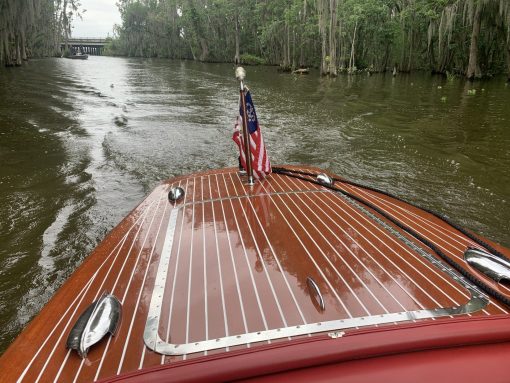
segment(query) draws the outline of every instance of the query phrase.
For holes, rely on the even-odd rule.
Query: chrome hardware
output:
[[[320,173],[322,174],[317,175],[317,181],[322,184],[326,186],[332,186],[334,182],[332,178],[326,174],[324,173]]]
[[[236,79],[241,82],[245,79],[246,75],[246,72],[244,68],[239,66],[239,67],[236,68],[235,73]]]
[[[180,187],[172,187],[169,192],[168,194],[168,198],[170,202],[176,202],[183,198],[185,194],[184,190]]]
[[[324,311],[325,310],[325,306],[323,298],[320,290],[317,284],[311,277],[307,277],[307,284],[311,294],[311,298],[313,298],[314,305],[317,304],[320,311]]]
[[[343,337],[345,334],[346,333],[342,331],[338,331],[336,332],[332,332],[328,333],[328,336],[333,339],[335,339]]]
[[[66,348],[76,350],[81,357],[85,358],[90,347],[98,342],[109,332],[113,337],[119,325],[121,314],[121,303],[116,297],[105,292],[100,299],[89,306],[79,318],[69,334],[66,344]]]
[[[510,263],[490,253],[478,249],[468,248],[464,254],[464,258],[468,264],[497,282],[504,280],[510,281]]]

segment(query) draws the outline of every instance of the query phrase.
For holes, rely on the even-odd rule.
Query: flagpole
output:
[[[248,121],[247,116],[246,103],[244,91],[244,79],[246,75],[244,68],[238,66],[235,72],[237,80],[240,82],[240,95],[242,114],[243,130],[243,134],[244,146],[248,179],[248,185],[254,185],[254,181],[251,155],[249,134],[248,129]]]

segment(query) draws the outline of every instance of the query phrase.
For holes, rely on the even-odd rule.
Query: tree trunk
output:
[[[291,61],[290,38],[290,24],[291,23],[287,22],[287,50],[286,54],[287,58],[287,66],[289,69],[291,65]]]
[[[510,32],[507,36],[506,52],[507,70],[508,74],[507,75],[507,79],[509,83],[510,81]]]
[[[28,60],[26,48],[26,42],[25,33],[24,29],[22,29],[21,34],[21,58],[23,61],[27,61]]]
[[[385,50],[385,54],[383,59],[382,64],[379,69],[382,72],[386,72],[390,56],[390,43],[387,43]]]
[[[9,39],[10,35],[6,32],[2,40],[2,44],[1,48],[3,52],[3,61],[5,65],[6,66],[13,66],[11,50],[10,49]]]
[[[202,53],[201,51],[200,61],[204,62],[207,58],[209,53],[207,42],[204,38],[200,38],[200,42]]]
[[[63,14],[63,18],[64,38],[64,49],[67,54],[69,49],[68,44],[68,32],[69,28],[67,14],[67,0],[64,0],[63,4],[63,8],[62,10]]]
[[[295,70],[297,65],[296,64],[296,34],[295,27],[293,27],[293,31],[292,36],[293,36],[292,47],[292,70]]]
[[[285,23],[283,32],[285,37],[282,39],[283,47],[283,59],[279,62],[282,64],[280,64],[283,69],[285,69],[289,68],[288,46],[289,41],[287,40],[289,39],[288,32],[288,25],[289,24]]]
[[[300,55],[299,66],[301,67],[305,67],[304,49],[305,45],[305,41],[303,37],[304,33],[303,34],[303,29],[301,29],[300,36]],[[307,4],[307,0],[303,0],[303,9],[302,20],[301,18],[302,25],[306,25],[306,16]]]
[[[348,72],[352,74],[353,70],[355,63],[355,51],[356,37],[358,22],[356,19],[355,25],[351,47],[351,51],[350,55],[349,66]]]
[[[412,26],[411,25],[409,40],[409,53],[407,69],[408,72],[411,72],[412,68],[412,57],[414,41],[414,35]]]
[[[327,53],[326,42],[327,38],[326,17],[327,17],[326,12],[328,8],[324,5],[327,0],[318,0],[318,9],[319,29],[319,33],[321,40],[321,63],[320,74],[325,76],[328,72],[328,66],[329,58],[327,57]]]
[[[235,60],[235,65],[240,65],[240,41],[239,24],[239,20],[238,13],[236,13],[235,20],[235,57],[234,62]]]
[[[466,73],[467,79],[472,80],[479,77],[480,79],[481,75],[478,63],[478,40],[480,32],[481,20],[481,4],[482,3],[478,2],[476,8],[473,19],[473,24],[472,31],[470,48],[469,53],[469,60],[468,67]]]
[[[22,64],[21,54],[20,43],[20,39],[19,35],[16,35],[15,40],[15,65],[17,66],[21,66]]]
[[[336,48],[337,48],[336,44],[337,24],[337,0],[330,0],[330,28],[329,43],[330,59],[328,71],[329,75],[333,76],[337,76],[337,61]]]

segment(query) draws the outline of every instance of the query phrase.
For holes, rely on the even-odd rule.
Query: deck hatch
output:
[[[473,313],[482,309],[488,304],[488,300],[483,293],[448,266],[403,236],[393,228],[375,216],[371,218],[402,241],[407,246],[411,248],[427,260],[429,265],[437,269],[441,274],[446,275],[455,283],[467,290],[469,296],[466,303],[453,307],[441,307],[430,309],[413,310],[352,317],[276,328],[270,328],[265,330],[227,335],[222,337],[202,340],[185,343],[170,343],[162,339],[159,333],[160,321],[162,317],[163,298],[168,271],[179,213],[189,205],[202,205],[220,200],[219,199],[184,204],[173,208],[170,214],[166,235],[161,254],[144,333],[144,342],[149,349],[164,355],[182,355],[260,342],[265,342],[277,339],[319,333],[336,332],[351,328],[355,328],[423,319],[446,317],[456,315]],[[373,215],[349,199],[348,202],[368,215]],[[254,196],[246,199],[258,198]]]

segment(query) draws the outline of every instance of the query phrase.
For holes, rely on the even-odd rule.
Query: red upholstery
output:
[[[342,377],[342,382],[390,381],[395,382],[424,382],[462,379],[463,383],[485,380],[492,382],[510,381],[510,374],[507,370],[507,363],[510,359],[510,316],[477,317],[431,321],[350,331],[340,338],[333,339],[325,335],[257,347],[249,349],[207,356],[139,371],[108,379],[102,382],[204,382],[227,381],[255,378],[270,381],[331,381]]]

